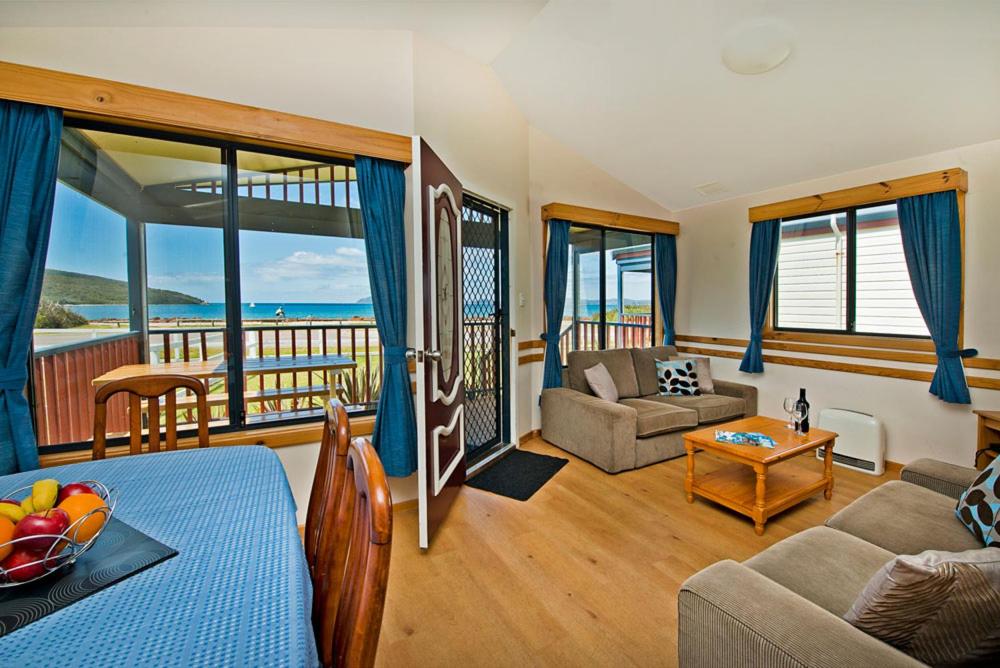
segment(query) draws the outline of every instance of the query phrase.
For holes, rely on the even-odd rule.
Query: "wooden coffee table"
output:
[[[837,433],[814,428],[802,437],[785,426],[786,421],[760,416],[727,422],[684,434],[687,462],[685,486],[688,502],[693,504],[695,495],[714,501],[754,519],[756,534],[762,535],[768,518],[810,497],[820,490],[824,490],[826,499],[831,499],[833,487],[832,456]],[[717,442],[714,435],[717,430],[762,433],[776,440],[775,449]],[[824,471],[821,475],[790,463],[771,469],[773,465],[824,446]],[[735,462],[701,476],[695,476],[695,453],[698,448]]]

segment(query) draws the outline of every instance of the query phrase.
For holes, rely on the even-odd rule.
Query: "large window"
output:
[[[905,262],[895,202],[836,211],[782,221],[779,253],[774,288],[773,323],[776,330],[816,331],[837,333],[927,337],[928,333],[913,294]]]
[[[31,391],[40,447],[75,447],[93,438],[93,379],[126,364],[160,365],[178,362],[203,365],[213,428],[222,430],[320,416],[324,397],[338,396],[354,411],[372,411],[381,385],[381,349],[374,325],[355,171],[352,163],[252,150],[220,142],[135,131],[81,122],[64,127],[42,302],[35,326]],[[112,438],[128,429],[125,400],[110,403],[108,421]],[[178,396],[179,423],[194,423],[193,398]]]
[[[654,326],[654,273],[652,269],[652,235],[575,225],[570,228],[569,259],[566,300],[560,346],[564,363],[566,353],[572,350],[593,350],[613,348],[642,347],[652,345]]]

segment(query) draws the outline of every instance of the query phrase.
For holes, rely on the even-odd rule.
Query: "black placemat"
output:
[[[177,551],[159,542],[116,518],[112,517],[101,536],[89,550],[77,560],[75,564],[30,584],[0,589],[0,637],[69,605],[176,555]]]
[[[468,480],[466,484],[475,488],[523,501],[526,501],[567,463],[567,459],[538,454],[522,450],[512,450],[500,460]]]

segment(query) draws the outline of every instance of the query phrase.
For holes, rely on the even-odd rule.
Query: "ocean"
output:
[[[280,307],[284,310],[285,318],[292,320],[303,320],[311,318],[319,320],[349,320],[353,318],[374,319],[373,305],[369,304],[327,303],[262,303],[253,304],[242,303],[242,316],[244,320],[274,320],[276,310]],[[148,306],[150,319],[215,320],[225,320],[225,303],[208,303],[206,304],[152,304]],[[128,304],[100,304],[98,305],[66,305],[70,309],[91,321],[102,320],[128,320]]]

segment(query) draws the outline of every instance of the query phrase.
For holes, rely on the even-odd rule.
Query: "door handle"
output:
[[[425,352],[425,357],[437,362],[440,362],[442,358],[441,352],[436,350],[429,350]]]
[[[418,357],[418,351],[413,348],[407,348],[405,352],[405,359],[412,361],[420,361]]]

